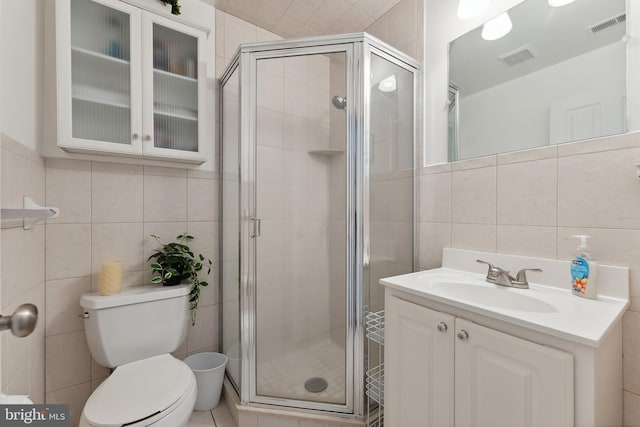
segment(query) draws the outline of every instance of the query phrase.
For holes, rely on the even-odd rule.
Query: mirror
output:
[[[483,40],[481,26],[452,41],[449,46],[449,161],[459,160],[626,132],[626,46],[622,41],[626,31],[625,0],[578,0],[561,7],[551,7],[548,0],[526,0],[508,11],[513,26],[508,34],[496,40]]]

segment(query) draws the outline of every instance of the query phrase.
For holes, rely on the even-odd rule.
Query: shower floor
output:
[[[327,339],[273,360],[257,364],[257,394],[263,396],[332,403],[345,403],[345,350],[338,345]],[[314,377],[320,377],[327,381],[328,385],[326,389],[318,393],[309,392],[305,388],[305,382]]]

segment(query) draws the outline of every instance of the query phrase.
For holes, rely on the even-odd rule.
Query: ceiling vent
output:
[[[622,13],[595,24],[587,28],[587,30],[594,34],[616,25],[624,23],[626,20],[626,13],[622,11]]]
[[[507,65],[512,66],[522,62],[526,61],[535,57],[534,51],[528,44],[517,49],[499,56],[498,58],[507,64]]]

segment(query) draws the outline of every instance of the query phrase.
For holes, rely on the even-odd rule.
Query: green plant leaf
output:
[[[196,311],[198,307],[200,295],[200,287],[210,285],[205,281],[200,281],[198,277],[198,272],[203,270],[205,264],[208,268],[207,274],[211,273],[212,261],[201,254],[195,254],[185,242],[191,241],[195,237],[185,233],[177,236],[175,242],[163,244],[158,236],[150,235],[157,240],[161,247],[153,252],[148,261],[155,260],[151,265],[152,269],[157,276],[152,278],[152,283],[159,283],[170,278],[182,276],[185,279],[190,279],[191,283],[191,288],[189,298],[189,306],[191,313],[192,325],[195,325]]]

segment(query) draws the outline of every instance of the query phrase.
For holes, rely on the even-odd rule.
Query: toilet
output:
[[[115,295],[101,296],[96,292],[81,295],[80,304],[84,310],[84,327],[90,352],[97,363],[114,369],[110,376],[101,383],[91,395],[84,406],[80,422],[80,427],[95,427],[128,426],[181,427],[185,426],[193,411],[197,396],[197,387],[194,374],[187,365],[169,354],[180,346],[186,337],[189,318],[188,303],[190,284],[173,286],[146,286],[127,288]]]

